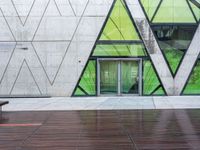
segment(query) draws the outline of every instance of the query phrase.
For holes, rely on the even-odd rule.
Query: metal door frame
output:
[[[142,59],[140,58],[98,58],[97,61],[97,95],[100,96],[135,96],[142,95]],[[100,91],[100,61],[118,61],[118,65],[117,74],[118,82],[117,87],[118,85],[118,90],[117,94],[101,94]],[[122,94],[121,91],[121,61],[138,61],[139,75],[138,74],[139,79],[138,92],[138,94]]]

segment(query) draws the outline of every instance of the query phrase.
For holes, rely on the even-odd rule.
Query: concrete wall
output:
[[[71,96],[73,90],[90,54],[90,53],[112,4],[113,0],[0,0],[0,95],[11,96],[19,95],[34,96]]]
[[[114,0],[0,0],[0,96],[14,96],[18,95],[31,96],[71,96],[74,88],[87,61],[99,33]],[[200,26],[199,26],[192,42],[174,79],[171,74],[156,40],[146,19],[138,0],[125,0],[142,38],[157,72],[165,89],[169,95],[179,95],[181,92],[186,82],[200,51]]]

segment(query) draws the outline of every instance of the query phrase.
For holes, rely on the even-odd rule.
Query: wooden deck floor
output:
[[[200,110],[136,110],[134,111],[81,111],[39,112],[5,112],[3,116],[4,118],[0,122],[0,150],[122,150],[145,149],[167,149],[165,150],[174,149],[200,149]]]

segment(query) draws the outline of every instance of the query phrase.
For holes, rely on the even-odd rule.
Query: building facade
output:
[[[199,59],[200,47],[200,29],[199,25],[200,13],[200,2],[197,0],[19,0],[1,0],[0,3],[0,75],[0,96],[79,96],[138,95],[142,96],[163,95],[200,95],[200,63]]]

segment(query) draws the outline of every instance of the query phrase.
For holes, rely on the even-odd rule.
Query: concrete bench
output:
[[[0,119],[2,116],[2,106],[3,106],[9,103],[8,101],[0,101]]]

